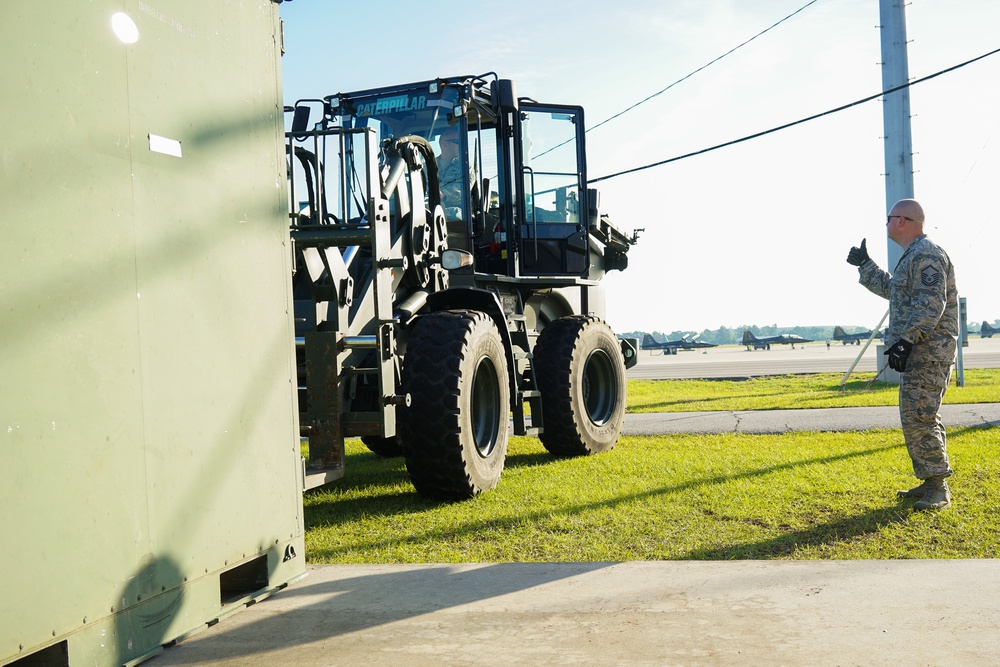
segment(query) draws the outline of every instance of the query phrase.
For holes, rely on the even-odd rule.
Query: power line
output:
[[[980,149],[979,152],[955,193],[957,195],[962,189],[976,167],[980,158],[990,143],[995,132],[1000,123],[999,121],[994,127],[986,141]],[[994,215],[985,216],[984,222],[968,244],[971,248],[987,225],[993,223]]]
[[[738,50],[804,10],[819,0],[811,0],[807,4],[750,38],[683,77],[672,83],[665,88],[651,95],[585,130],[589,132],[619,117],[669,90]]]
[[[985,54],[929,75],[842,106],[795,121],[707,148],[646,165],[614,173],[594,179],[590,179],[588,183],[595,183],[628,174],[703,154],[757,138],[839,112],[929,80],[963,67],[993,55],[1000,53],[1000,47]]]
[[[819,0],[811,0],[807,4],[736,46],[702,66],[670,84],[665,88],[651,95],[585,130],[587,133],[623,115],[658,96],[733,53],[809,7]],[[574,139],[568,139],[538,154],[535,159],[539,158],[560,148],[571,143]]]

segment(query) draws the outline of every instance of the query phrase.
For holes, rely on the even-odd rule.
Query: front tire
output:
[[[400,410],[403,451],[412,483],[421,495],[442,500],[458,500],[470,498],[497,486],[504,465],[509,434],[510,393],[505,351],[497,326],[487,314],[476,311],[457,310],[434,313],[420,317],[409,337],[402,372],[402,385],[411,397],[411,406]]]
[[[599,318],[588,316],[571,316],[557,319],[542,330],[533,355],[542,402],[543,429],[540,438],[546,449],[554,455],[575,456],[602,452],[613,448],[619,438],[624,422],[627,395],[625,366],[619,343],[610,327]]]

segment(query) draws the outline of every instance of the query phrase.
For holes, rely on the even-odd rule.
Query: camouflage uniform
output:
[[[888,344],[903,339],[914,344],[906,364],[906,371],[900,375],[899,406],[902,430],[917,478],[946,477],[952,474],[946,450],[946,433],[938,412],[948,384],[957,349],[958,323],[958,298],[953,264],[944,250],[929,240],[926,235],[921,235],[906,248],[892,277],[869,259],[861,265],[859,282],[872,292],[889,300],[891,316],[886,340]]]
[[[464,218],[463,213],[463,171],[461,159],[455,158],[439,163],[439,181],[441,196],[441,204],[444,209],[448,220],[455,220]]]

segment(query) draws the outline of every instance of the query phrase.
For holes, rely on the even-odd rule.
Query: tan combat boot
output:
[[[914,509],[919,510],[937,510],[946,508],[950,505],[951,497],[950,490],[946,482],[944,477],[930,477],[926,481],[930,487],[922,499],[918,501],[914,504]]]
[[[901,498],[913,498],[922,499],[926,493],[930,490],[929,480],[924,480],[922,483],[915,487],[908,490],[901,490],[897,491],[897,496]]]

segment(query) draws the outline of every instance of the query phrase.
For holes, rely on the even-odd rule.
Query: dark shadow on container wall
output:
[[[183,586],[184,578],[177,564],[171,558],[151,559],[130,579],[115,602],[113,610],[116,614],[113,642],[115,665],[122,665],[160,650],[161,645],[170,640],[171,627],[182,606],[184,591]]]

